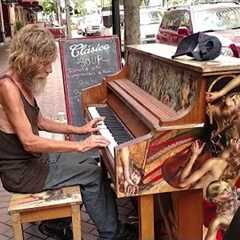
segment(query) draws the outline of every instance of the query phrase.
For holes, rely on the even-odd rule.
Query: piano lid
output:
[[[220,56],[213,60],[207,61],[197,61],[192,59],[192,58],[185,55],[174,59],[170,58],[174,54],[176,50],[176,46],[167,45],[165,44],[154,43],[152,44],[130,45],[127,47],[127,51],[137,51],[152,57],[160,60],[163,62],[174,64],[176,66],[197,72],[201,73],[204,76],[212,75],[216,75],[224,73],[232,74],[233,73],[240,73],[240,59],[238,58],[226,56]]]

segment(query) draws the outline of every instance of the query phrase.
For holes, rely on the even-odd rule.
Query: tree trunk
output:
[[[124,25],[125,23],[124,32],[124,45],[137,44],[141,43],[140,42],[140,19],[139,8],[141,0],[133,0],[135,1],[124,0]]]

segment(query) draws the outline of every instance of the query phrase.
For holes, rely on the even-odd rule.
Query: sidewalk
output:
[[[53,66],[53,73],[49,77],[44,94],[37,97],[42,114],[56,120],[58,112],[65,112],[65,106],[62,77],[60,61],[59,57]],[[7,240],[14,239],[13,234],[11,227],[11,223],[7,211],[8,206],[10,197],[10,194],[3,189],[0,181],[0,240]],[[89,218],[88,214],[84,211],[84,207],[81,212],[82,222],[82,231],[84,240],[97,240],[97,232],[95,227],[93,223]],[[120,219],[126,223],[128,216],[136,215],[136,213],[132,206],[132,202],[128,199],[118,199],[118,206],[120,215]],[[35,224],[25,224],[24,227],[25,240],[54,240],[42,235],[38,230],[38,226],[35,222]],[[0,72],[6,69],[7,65],[7,45],[3,46],[0,46]]]
[[[6,42],[4,45],[0,45],[0,72],[4,71],[7,67],[7,61],[8,51],[7,53],[8,49],[8,45]]]

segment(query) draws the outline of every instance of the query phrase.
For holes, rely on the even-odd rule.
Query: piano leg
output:
[[[178,225],[177,239],[180,240],[202,240],[203,217],[203,197],[202,190],[192,190],[188,191],[172,192],[172,196],[174,207],[176,211],[177,227]]]
[[[144,196],[139,196],[138,200],[139,200],[138,208],[139,218],[139,240],[154,240],[154,200],[153,195],[142,195]]]

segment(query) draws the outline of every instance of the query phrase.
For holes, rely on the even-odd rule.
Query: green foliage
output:
[[[76,30],[77,28],[77,24],[72,22],[71,23],[71,30]]]
[[[75,0],[75,9],[77,10],[78,14],[78,15],[83,16],[86,14],[85,1],[86,0]]]
[[[150,0],[141,0],[141,5],[145,6],[149,6]]]
[[[47,14],[49,15],[50,14],[54,12],[56,12],[56,4],[55,0],[43,0],[42,4],[43,8],[43,11]]]
[[[25,25],[20,21],[16,21],[15,26],[16,31],[18,31]]]
[[[112,0],[97,0],[97,5],[101,7],[107,7],[112,5]]]
[[[194,2],[196,2],[196,0],[167,0],[168,7],[169,6],[174,6],[185,5],[189,5],[193,3]]]

